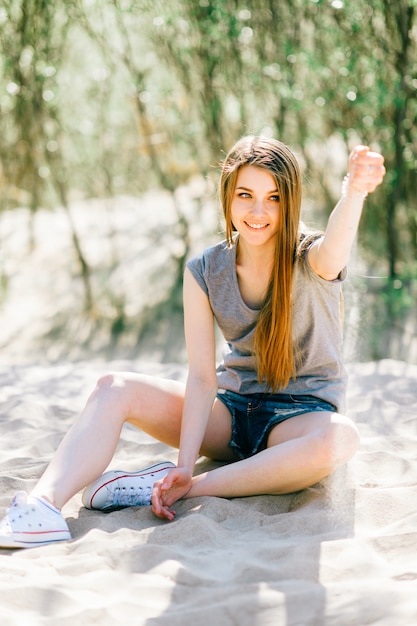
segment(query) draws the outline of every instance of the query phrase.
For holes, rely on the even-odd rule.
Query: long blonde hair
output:
[[[231,149],[223,162],[220,179],[219,193],[226,224],[226,238],[229,246],[233,246],[235,229],[231,217],[231,206],[239,169],[245,165],[253,165],[268,171],[275,179],[280,199],[280,210],[279,231],[276,236],[275,259],[267,294],[259,315],[254,338],[254,347],[257,364],[257,373],[259,381],[263,381],[273,391],[285,388],[291,378],[295,377],[295,356],[292,341],[292,311],[291,300],[293,271],[300,219],[302,190],[300,169],[295,156],[287,146],[281,142],[267,137],[247,136],[239,140]]]

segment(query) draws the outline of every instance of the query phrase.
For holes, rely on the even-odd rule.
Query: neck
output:
[[[237,254],[236,254],[239,265],[251,266],[255,269],[260,268],[267,268],[272,269],[275,257],[275,245],[273,241],[269,244],[265,246],[250,246],[243,240],[239,238],[237,244]]]

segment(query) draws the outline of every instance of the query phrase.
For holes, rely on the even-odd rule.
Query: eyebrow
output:
[[[238,186],[234,189],[236,190],[240,189],[241,190],[252,192],[253,192],[253,190],[249,188],[242,186]],[[277,193],[279,190],[275,188],[275,189],[272,190],[266,193]]]

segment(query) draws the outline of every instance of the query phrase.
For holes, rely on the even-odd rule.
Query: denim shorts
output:
[[[266,394],[260,393],[248,395],[243,395],[227,390],[219,390],[217,397],[230,411],[232,419],[232,437],[229,445],[240,459],[248,458],[266,448],[269,434],[276,425],[286,420],[296,416],[312,412],[337,412],[335,406],[312,396],[306,395]]]

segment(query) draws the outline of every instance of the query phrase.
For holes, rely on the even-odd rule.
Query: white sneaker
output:
[[[71,535],[67,525],[59,510],[45,500],[27,495],[25,491],[18,491],[15,495],[6,515],[0,523],[0,548],[18,548],[37,547],[61,541],[71,540]]]
[[[86,487],[83,493],[82,498],[83,505],[89,509],[101,510],[107,512],[132,506],[142,506],[151,505],[151,499],[152,489],[155,482],[163,478],[175,465],[170,462],[162,462],[136,472],[125,472],[121,470],[109,471],[105,473],[98,479]]]

